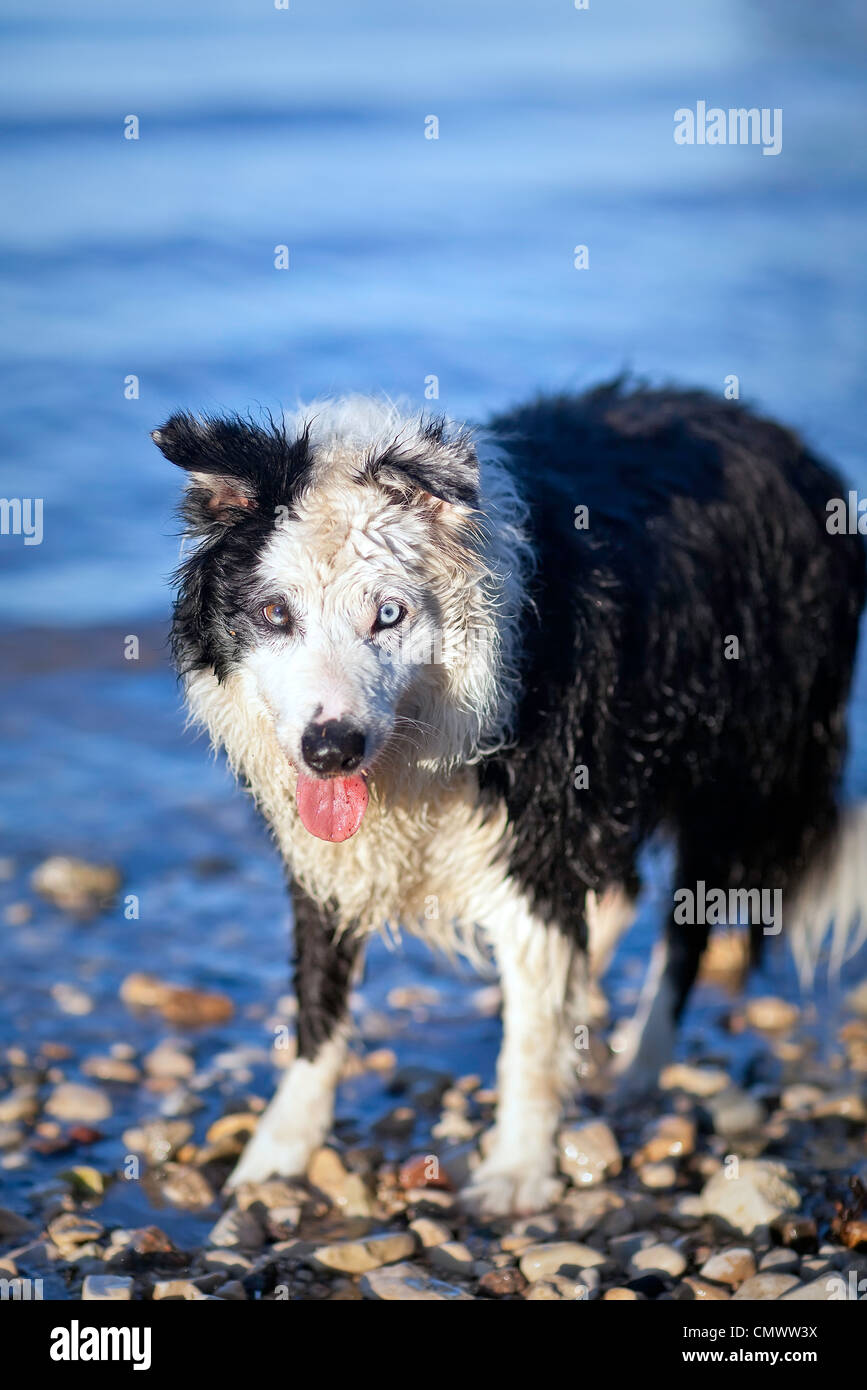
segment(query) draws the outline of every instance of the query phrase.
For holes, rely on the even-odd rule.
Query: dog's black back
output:
[[[678,881],[789,889],[836,824],[835,797],[845,751],[845,709],[865,592],[865,551],[858,535],[828,535],[826,503],[846,494],[841,480],[807,451],[794,434],[733,404],[698,392],[624,391],[616,384],[579,397],[546,398],[491,422],[505,443],[528,502],[539,566],[527,615],[524,685],[517,745],[481,767],[483,787],[505,793],[516,830],[512,870],[548,920],[584,931],[575,907],[582,888],[634,883],[636,850],[657,826],[671,828],[679,851]],[[675,970],[680,1001],[688,989],[705,940],[697,931],[674,949],[688,956]]]

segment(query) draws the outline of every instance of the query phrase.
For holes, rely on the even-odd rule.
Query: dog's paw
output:
[[[231,1191],[246,1183],[259,1183],[275,1177],[289,1178],[303,1175],[311,1155],[308,1145],[270,1131],[260,1126],[246,1146],[236,1166],[224,1184],[224,1191]]]
[[[550,1164],[528,1165],[509,1165],[489,1159],[482,1163],[473,1175],[471,1182],[461,1193],[461,1202],[470,1213],[482,1220],[507,1216],[528,1216],[546,1210],[558,1201],[564,1191],[564,1183],[552,1174]]]

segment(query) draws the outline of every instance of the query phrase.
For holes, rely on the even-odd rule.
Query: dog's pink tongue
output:
[[[296,794],[297,807],[302,822],[309,833],[321,839],[335,843],[347,840],[358,830],[367,807],[369,796],[365,780],[360,776],[340,778],[315,779],[299,772]]]

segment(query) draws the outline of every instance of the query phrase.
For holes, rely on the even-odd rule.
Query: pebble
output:
[[[606,1263],[606,1256],[592,1247],[575,1242],[560,1241],[542,1244],[534,1244],[523,1250],[518,1265],[528,1282],[547,1279],[554,1274],[588,1269]]]
[[[528,1287],[524,1296],[526,1301],[561,1301],[561,1294],[555,1283],[550,1280],[538,1280]]]
[[[206,1133],[206,1141],[229,1154],[238,1153],[254,1132],[259,1118],[250,1111],[229,1113],[219,1118],[210,1125]]]
[[[415,1233],[424,1249],[442,1245],[452,1240],[452,1233],[444,1223],[425,1217],[420,1217],[410,1222],[410,1229]]]
[[[512,1268],[505,1268],[490,1271],[482,1276],[479,1282],[479,1288],[487,1294],[493,1297],[503,1297],[521,1294],[527,1287],[527,1281],[519,1269]]]
[[[862,1096],[856,1091],[836,1093],[826,1097],[814,1106],[813,1115],[817,1118],[840,1117],[860,1125],[867,1123],[867,1104]]]
[[[383,1301],[473,1301],[472,1295],[455,1285],[435,1277],[417,1263],[405,1262],[370,1271],[361,1277],[360,1285],[364,1297]]]
[[[23,900],[10,903],[4,908],[3,915],[6,924],[13,927],[26,925],[33,919],[33,906],[28,902]]]
[[[670,1245],[659,1243],[640,1248],[630,1260],[630,1269],[632,1273],[659,1272],[678,1279],[687,1269],[687,1260],[681,1252]]]
[[[316,1267],[351,1274],[359,1274],[374,1270],[386,1265],[405,1260],[416,1252],[416,1238],[412,1232],[388,1232],[367,1237],[363,1240],[347,1240],[315,1248],[310,1257]]]
[[[229,1275],[235,1277],[245,1276],[254,1270],[252,1261],[238,1250],[216,1248],[203,1251],[198,1259],[198,1263],[206,1270],[219,1271],[221,1279]]]
[[[208,1243],[216,1247],[237,1247],[241,1249],[258,1249],[264,1244],[264,1232],[261,1224],[252,1212],[235,1207],[230,1207],[223,1214],[208,1234]]]
[[[736,1087],[729,1087],[708,1099],[707,1108],[712,1118],[715,1133],[726,1139],[752,1134],[760,1130],[765,1118],[764,1107],[752,1096]]]
[[[180,1119],[173,1120],[153,1120],[141,1126],[126,1130],[122,1137],[123,1143],[130,1152],[144,1155],[150,1165],[159,1165],[171,1159],[193,1134],[193,1126],[188,1121]]]
[[[152,1297],[154,1301],[174,1300],[199,1301],[209,1297],[192,1280],[184,1278],[155,1281],[152,1290]]]
[[[327,1197],[333,1206],[337,1208],[347,1217],[370,1217],[373,1213],[373,1201],[362,1176],[348,1170],[335,1150],[323,1146],[315,1152],[308,1166],[307,1175],[310,1183]]]
[[[632,1218],[626,1211],[623,1197],[618,1193],[604,1186],[578,1189],[570,1189],[563,1197],[557,1208],[557,1216],[575,1237],[582,1237],[602,1225],[611,1214],[625,1215],[630,1226]]]
[[[677,1182],[677,1169],[673,1163],[666,1161],[664,1162],[644,1163],[638,1170],[637,1176],[642,1185],[649,1190],[667,1190],[673,1188]]]
[[[81,1068],[83,1074],[100,1081],[133,1084],[140,1080],[141,1074],[138,1067],[129,1061],[112,1056],[94,1055],[84,1059]]]
[[[75,1213],[69,1212],[61,1215],[48,1223],[47,1231],[50,1238],[66,1258],[76,1247],[86,1244],[91,1244],[104,1234],[104,1227],[97,1221],[83,1217]]]
[[[632,1160],[632,1166],[638,1168],[646,1163],[658,1163],[671,1158],[681,1158],[692,1154],[695,1148],[696,1134],[696,1126],[694,1121],[686,1116],[674,1114],[662,1116],[653,1122],[646,1134],[641,1147]]]
[[[192,1076],[195,1070],[195,1063],[187,1048],[186,1044],[172,1039],[167,1039],[162,1041],[144,1057],[144,1067],[149,1076],[160,1078],[185,1079]]]
[[[836,1301],[840,1298],[841,1284],[840,1278],[831,1277],[826,1273],[821,1276],[790,1290],[782,1295],[782,1301],[804,1300],[809,1301],[825,1301],[832,1300]]]
[[[45,1112],[59,1119],[89,1122],[98,1122],[106,1119],[112,1115],[111,1101],[106,1093],[98,1088],[74,1082],[62,1082],[54,1088],[45,1105]]]
[[[659,1079],[660,1087],[665,1090],[679,1089],[699,1098],[708,1098],[732,1085],[731,1079],[727,1072],[719,1068],[694,1066],[682,1063],[674,1063],[663,1069]]]
[[[637,1291],[621,1286],[614,1286],[606,1291],[602,1296],[602,1301],[636,1301],[642,1297]]]
[[[39,1103],[37,1087],[30,1085],[22,1085],[14,1088],[0,1098],[0,1122],[13,1122],[33,1120],[39,1113]]]
[[[64,910],[77,915],[92,915],[109,905],[119,890],[121,883],[120,873],[114,866],[93,864],[80,859],[66,856],[52,856],[37,867],[31,877],[31,885],[36,892]]]
[[[797,1273],[801,1261],[796,1251],[782,1248],[775,1248],[765,1253],[759,1261],[758,1272],[792,1272]]]
[[[194,1210],[209,1207],[216,1199],[216,1193],[202,1173],[191,1165],[167,1163],[160,1176],[159,1190],[162,1197],[171,1204],[187,1210]]]
[[[234,1016],[234,1005],[227,995],[174,985],[146,972],[135,972],[125,978],[120,987],[120,997],[128,1007],[157,1010],[168,1022],[184,1027],[207,1026],[226,1022]]]
[[[690,1275],[685,1278],[675,1291],[675,1296],[690,1301],[725,1301],[731,1298],[730,1293],[719,1285],[705,1280],[699,1277]]]
[[[19,1149],[25,1140],[26,1132],[21,1124],[0,1121],[0,1152]]]
[[[72,1016],[84,1016],[92,1012],[94,1005],[93,997],[75,984],[59,982],[51,986],[50,994],[62,1012]]]
[[[798,1286],[799,1280],[794,1274],[782,1272],[763,1272],[753,1276],[742,1283],[733,1296],[733,1300],[775,1300],[780,1298],[788,1291]]]
[[[616,1139],[610,1127],[602,1121],[594,1120],[562,1130],[558,1136],[559,1160],[560,1170],[578,1186],[591,1186],[605,1181],[621,1172],[623,1164],[620,1150]]]
[[[816,1223],[813,1219],[804,1217],[780,1216],[771,1223],[770,1230],[772,1238],[780,1245],[791,1249],[800,1254],[816,1253],[818,1246],[818,1236]]]
[[[784,1088],[780,1100],[781,1108],[787,1112],[796,1111],[808,1111],[825,1098],[825,1092],[818,1086],[806,1083],[795,1083]]]
[[[745,1017],[749,1026],[760,1031],[775,1032],[789,1031],[798,1021],[801,1012],[795,1005],[776,996],[765,996],[749,1000],[745,1007]]]
[[[405,1162],[399,1170],[398,1179],[401,1187],[408,1190],[426,1187],[433,1187],[449,1190],[453,1188],[453,1182],[437,1155],[428,1154],[414,1156]]]
[[[845,1247],[851,1250],[867,1250],[867,1219],[853,1220],[843,1222],[840,1229],[840,1238]]]
[[[91,1274],[84,1279],[81,1292],[81,1300],[86,1301],[127,1301],[132,1299],[134,1284],[133,1278],[110,1274],[95,1275]]]
[[[756,1260],[753,1251],[746,1247],[736,1247],[713,1255],[700,1267],[700,1275],[705,1279],[736,1287],[756,1274]]]
[[[800,1204],[799,1194],[792,1184],[791,1175],[783,1163],[770,1160],[745,1160],[739,1160],[737,1176],[728,1177],[725,1166],[707,1182],[701,1194],[702,1208],[705,1214],[720,1218],[739,1231],[748,1234],[765,1227],[788,1209],[796,1209]]]
[[[472,1253],[463,1242],[450,1240],[429,1248],[429,1258],[432,1265],[447,1274],[466,1277],[473,1273],[475,1262]]]

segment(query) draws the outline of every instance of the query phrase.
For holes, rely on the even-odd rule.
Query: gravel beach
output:
[[[96,1000],[81,980],[54,981],[46,1004],[57,1020],[53,1036],[21,1037],[4,1048],[0,1065],[0,1279],[30,1281],[31,1296],[54,1299],[529,1300],[829,1300],[867,1298],[867,980],[844,995],[837,1024],[817,1036],[812,1013],[778,996],[725,997],[725,977],[739,970],[738,940],[723,932],[707,964],[704,989],[720,1025],[704,1055],[692,1034],[689,1060],[667,1068],[659,1092],[640,1107],[611,1108],[588,1057],[584,1099],[565,1120],[559,1137],[560,1199],[546,1214],[480,1225],[463,1213],[457,1193],[483,1153],[496,1096],[483,1076],[400,1060],[406,1036],[422,1038],[451,1003],[438,983],[392,986],[379,1010],[359,991],[353,1002],[360,1037],[348,1063],[334,1141],[316,1154],[304,1179],[248,1185],[227,1201],[219,1190],[268,1098],[270,1078],[294,1056],[291,996],[255,1023],[261,1042],[225,1045],[237,1010],[228,991],[190,987],[142,970],[123,975],[116,996],[131,1039],[144,1029],[148,1040],[88,1044]],[[23,880],[15,863],[3,863],[7,930],[31,930],[46,902],[73,923],[103,911],[121,881],[113,867],[52,858]],[[464,981],[465,1009],[495,1028],[497,985]]]

